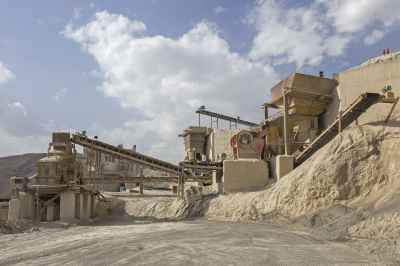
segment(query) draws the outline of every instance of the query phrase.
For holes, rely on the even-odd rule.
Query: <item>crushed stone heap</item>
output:
[[[202,197],[184,202],[173,198],[153,200],[123,200],[123,212],[131,217],[153,217],[159,219],[177,219],[202,216],[211,220],[242,222],[270,222],[309,229],[313,236],[324,240],[346,241],[350,240],[351,245],[390,263],[400,263],[400,228],[400,128],[394,121],[393,124],[382,125],[378,124],[349,128],[316,153],[303,164],[271,186],[261,191],[223,195],[216,197]]]
[[[266,221],[301,225],[310,228],[314,236],[324,239],[340,241],[350,240],[350,244],[369,254],[376,255],[379,261],[384,261],[397,266],[400,262],[400,209],[400,127],[395,124],[385,126],[376,124],[351,128],[346,130],[314,155],[302,165],[270,187],[262,191],[249,193],[240,193],[218,197],[202,204],[203,212],[207,218],[227,221],[258,222]]]
[[[400,128],[396,127],[375,125],[368,125],[361,127],[355,127],[345,131],[311,157],[309,160],[273,185],[265,190],[251,193],[240,193],[218,197],[210,202],[206,213],[208,217],[221,218],[233,221],[241,221],[262,220],[275,213],[292,219],[337,205],[342,205],[353,208],[361,208],[379,212],[381,209],[397,211],[395,206],[399,199],[398,195],[400,190],[400,174],[398,170],[400,155]]]

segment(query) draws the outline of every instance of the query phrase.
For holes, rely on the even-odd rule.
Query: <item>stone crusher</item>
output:
[[[98,192],[84,188],[80,181],[83,175],[83,166],[81,162],[76,159],[76,153],[74,145],[70,141],[70,133],[56,132],[52,134],[52,140],[49,144],[47,156],[41,159],[37,163],[37,174],[28,178],[24,178],[14,177],[10,178],[11,185],[13,189],[12,198],[9,203],[9,212],[8,219],[12,221],[20,219],[29,219],[37,221],[69,220],[73,218],[84,219],[89,219],[94,217],[94,203],[95,199],[100,197]]]
[[[59,220],[66,221],[87,220],[94,218],[96,202],[106,200],[97,188],[97,184],[112,183],[133,183],[140,184],[140,191],[143,192],[143,184],[147,182],[159,182],[178,183],[182,191],[179,196],[183,196],[183,186],[185,181],[207,182],[212,176],[192,176],[189,171],[182,171],[183,167],[142,154],[135,151],[124,149],[118,146],[114,146],[98,140],[89,138],[82,134],[72,134],[64,132],[54,132],[49,146],[47,156],[37,162],[37,174],[29,178],[12,177],[10,180],[13,188],[13,196],[9,203],[9,220],[29,219],[37,221],[50,221]],[[76,153],[75,145],[80,145],[94,151],[99,154],[107,154],[155,169],[166,174],[165,176],[125,176],[121,175],[113,176],[104,176],[97,170],[94,176],[88,174],[87,168],[92,168]],[[96,170],[100,165],[95,165]]]

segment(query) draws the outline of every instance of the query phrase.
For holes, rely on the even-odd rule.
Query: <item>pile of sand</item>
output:
[[[347,130],[315,154],[302,165],[270,187],[262,191],[249,193],[239,193],[222,196],[208,202],[205,214],[210,218],[234,221],[258,221],[267,219],[277,215],[291,219],[330,208],[337,205],[341,205],[356,209],[381,210],[385,208],[397,210],[400,192],[400,173],[398,169],[400,157],[400,128],[368,125]]]
[[[275,222],[308,228],[315,236],[324,239],[344,241],[358,239],[359,248],[375,254],[382,259],[395,263],[400,262],[400,244],[396,243],[400,236],[400,127],[388,125],[366,125],[361,127],[349,128],[316,153],[307,161],[276,183],[262,191],[224,195],[217,197],[204,197],[184,202],[172,199],[151,201],[143,200],[125,202],[125,212],[134,217],[179,218],[185,217],[204,216],[211,220],[217,220],[241,222]]]
[[[307,161],[276,183],[262,191],[249,193],[239,193],[222,196],[203,202],[201,206],[203,214],[210,219],[229,221],[256,222],[263,221],[285,223],[295,226],[305,226],[311,230],[315,236],[325,239],[343,241],[356,239],[360,249],[375,254],[380,258],[391,263],[400,263],[400,210],[400,128],[395,126],[365,125],[365,126],[348,129],[315,154]]]
[[[269,221],[273,218],[290,221],[308,220],[313,219],[309,223],[313,225],[327,223],[326,219],[332,222],[336,216],[344,217],[349,214],[366,218],[376,215],[400,211],[400,173],[398,169],[400,154],[400,127],[372,125],[348,129],[316,153],[308,160],[289,174],[271,186],[262,191],[230,194],[217,197],[199,198],[185,203],[171,198],[126,200],[121,207],[128,214],[134,216],[174,217],[191,216],[205,216],[211,219],[230,221]]]

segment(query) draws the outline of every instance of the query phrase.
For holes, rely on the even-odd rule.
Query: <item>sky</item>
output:
[[[323,71],[329,76],[381,54],[384,47],[397,51],[400,47],[400,0],[259,0],[201,0],[138,0],[88,1],[82,0],[58,1],[52,0],[30,1],[0,1],[0,156],[46,151],[52,131],[87,131],[89,136],[97,135],[101,140],[130,147],[136,143],[138,151],[173,162],[183,159],[183,144],[178,135],[186,127],[197,124],[196,109],[203,104],[211,110],[257,122],[262,120],[261,104],[269,100],[269,88],[294,71],[315,75]]]

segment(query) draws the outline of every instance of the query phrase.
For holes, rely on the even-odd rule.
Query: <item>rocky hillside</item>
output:
[[[20,176],[27,177],[35,174],[36,170],[36,162],[40,159],[47,155],[43,153],[34,154],[26,154],[11,156],[0,158],[0,199],[9,197],[10,190],[9,181],[9,177],[14,176]]]

